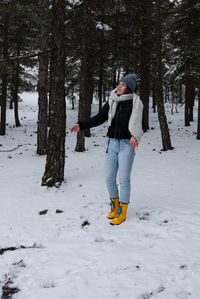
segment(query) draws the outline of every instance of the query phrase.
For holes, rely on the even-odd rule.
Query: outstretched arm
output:
[[[72,131],[70,132],[80,132],[78,131],[82,130],[98,126],[104,123],[108,118],[109,105],[108,102],[106,102],[101,111],[96,115],[86,120],[80,121],[74,125],[73,126],[70,130]]]

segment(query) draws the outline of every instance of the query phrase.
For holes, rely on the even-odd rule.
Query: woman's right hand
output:
[[[74,124],[70,130],[72,132],[79,132],[80,131],[80,127],[79,124]]]

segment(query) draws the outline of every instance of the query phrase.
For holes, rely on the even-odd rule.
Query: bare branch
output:
[[[17,147],[10,150],[1,150],[0,152],[10,152],[15,150],[22,146],[23,145],[18,145]]]
[[[0,59],[0,63],[5,62],[16,60],[28,58],[32,58],[38,56],[42,54],[50,51],[52,49],[50,48],[46,49],[42,51],[38,51],[37,53],[35,53],[29,55],[13,57],[9,57],[6,59]]]

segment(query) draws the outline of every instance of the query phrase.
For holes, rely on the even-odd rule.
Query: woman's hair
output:
[[[127,86],[125,92],[125,94],[133,93],[131,89]]]

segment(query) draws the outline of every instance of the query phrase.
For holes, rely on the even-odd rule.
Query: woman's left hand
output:
[[[130,146],[131,148],[135,148],[138,147],[138,143],[136,138],[132,136],[130,139]]]

